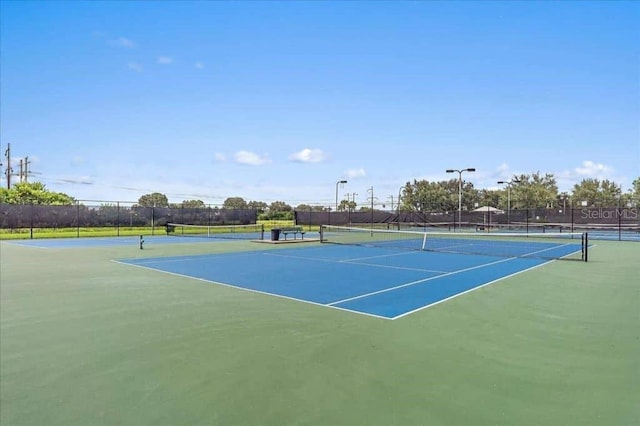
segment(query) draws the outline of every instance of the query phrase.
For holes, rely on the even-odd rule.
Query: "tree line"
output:
[[[634,179],[631,190],[624,194],[621,186],[612,181],[587,178],[574,185],[571,192],[559,192],[554,175],[535,173],[515,175],[508,181],[501,181],[502,189],[478,189],[470,182],[462,181],[462,210],[471,210],[476,207],[490,206],[502,209],[572,208],[583,207],[638,207],[640,203],[640,178]],[[399,209],[411,211],[452,211],[458,209],[459,197],[459,180],[453,179],[448,181],[431,182],[424,180],[409,182],[401,189]]]
[[[621,186],[612,181],[593,178],[584,179],[575,185],[570,192],[559,192],[555,178],[552,174],[543,174],[539,173],[515,175],[509,180],[502,182],[500,189],[478,189],[470,182],[462,180],[462,210],[470,210],[480,206],[489,206],[503,209],[564,208],[591,207],[640,207],[640,177],[635,179],[630,190],[624,194]],[[440,181],[416,180],[407,183],[400,189],[398,202],[391,208],[411,212],[446,211],[457,211],[459,201],[459,179],[451,179]],[[13,204],[30,204],[69,205],[78,202],[72,197],[63,193],[48,191],[43,183],[37,182],[27,183],[17,183],[10,189],[0,188],[0,203]],[[275,201],[268,204],[262,201],[247,201],[240,197],[228,197],[222,205],[222,209],[249,209],[257,211],[259,219],[267,220],[280,219],[293,219],[293,210],[306,211],[331,211],[331,206],[300,204],[294,207],[283,201]],[[180,203],[169,203],[167,195],[157,192],[141,196],[133,207],[165,207],[191,209],[205,208],[208,206],[201,200],[184,200]],[[371,205],[359,205],[353,200],[342,200],[338,206],[338,211],[366,211],[371,209]]]

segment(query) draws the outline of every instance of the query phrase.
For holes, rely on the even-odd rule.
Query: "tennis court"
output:
[[[345,245],[324,245],[320,247],[212,255],[167,257],[124,260],[120,262],[165,272],[310,303],[391,319],[403,316],[506,277],[543,264],[550,260],[527,257],[508,257],[391,249],[386,239],[383,247],[369,247]],[[564,257],[573,254],[580,246],[561,244],[536,243],[525,246],[532,252],[554,250]],[[467,249],[474,241],[457,238],[445,244]],[[503,249],[505,242],[498,242]]]
[[[38,241],[0,241],[0,404],[0,424],[18,424],[250,424],[271,425],[294,424],[476,424],[635,424],[639,418],[640,374],[639,266],[640,245],[632,242],[598,241],[589,245],[589,262],[580,261],[580,243],[539,241],[515,255],[473,253],[491,247],[509,247],[505,242],[475,249],[463,240],[421,242],[427,250],[399,248],[398,243],[416,244],[413,238],[372,240],[357,232],[325,234],[333,242],[280,245],[216,238],[150,236],[141,251],[135,238],[54,240]]]
[[[200,226],[169,224],[165,235],[148,235],[113,237],[69,238],[37,239],[14,240],[10,243],[40,248],[100,247],[107,246],[123,246],[136,247],[162,244],[210,243],[212,238],[219,242],[238,240],[262,240],[264,236],[264,226],[255,224],[247,225],[207,226]]]

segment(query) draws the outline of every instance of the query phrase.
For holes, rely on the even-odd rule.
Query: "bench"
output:
[[[285,227],[280,229],[280,232],[284,235],[284,239],[286,240],[288,234],[292,234],[294,235],[294,239],[296,239],[297,235],[300,234],[301,235],[301,239],[304,239],[304,235],[306,231],[304,231],[302,226],[296,226],[294,227]]]

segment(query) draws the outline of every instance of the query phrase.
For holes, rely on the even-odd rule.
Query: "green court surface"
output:
[[[136,245],[68,248],[36,248],[0,241],[0,425],[201,425],[497,425],[640,425],[640,243],[599,241],[590,249],[589,262],[554,261],[396,320],[387,320],[266,295],[113,262],[117,259],[280,248],[248,242],[149,245],[140,251]]]

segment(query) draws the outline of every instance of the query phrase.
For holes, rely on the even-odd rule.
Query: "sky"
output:
[[[569,191],[585,178],[614,180],[626,192],[640,173],[640,3],[619,1],[591,2],[426,2],[343,1],[232,2],[194,1],[33,2],[4,0],[0,4],[0,148],[3,154],[9,145],[14,173],[19,173],[18,159],[28,157],[29,181],[41,181],[50,191],[63,192],[79,200],[137,201],[142,195],[160,191],[173,203],[197,199],[219,205],[231,196],[256,201],[333,206],[337,198],[355,200],[358,205],[392,205],[401,187],[415,180],[439,181],[461,177],[444,170],[476,168],[461,175],[477,188],[499,189],[497,182],[520,174],[553,173],[560,191]],[[4,174],[0,186],[7,187]]]

